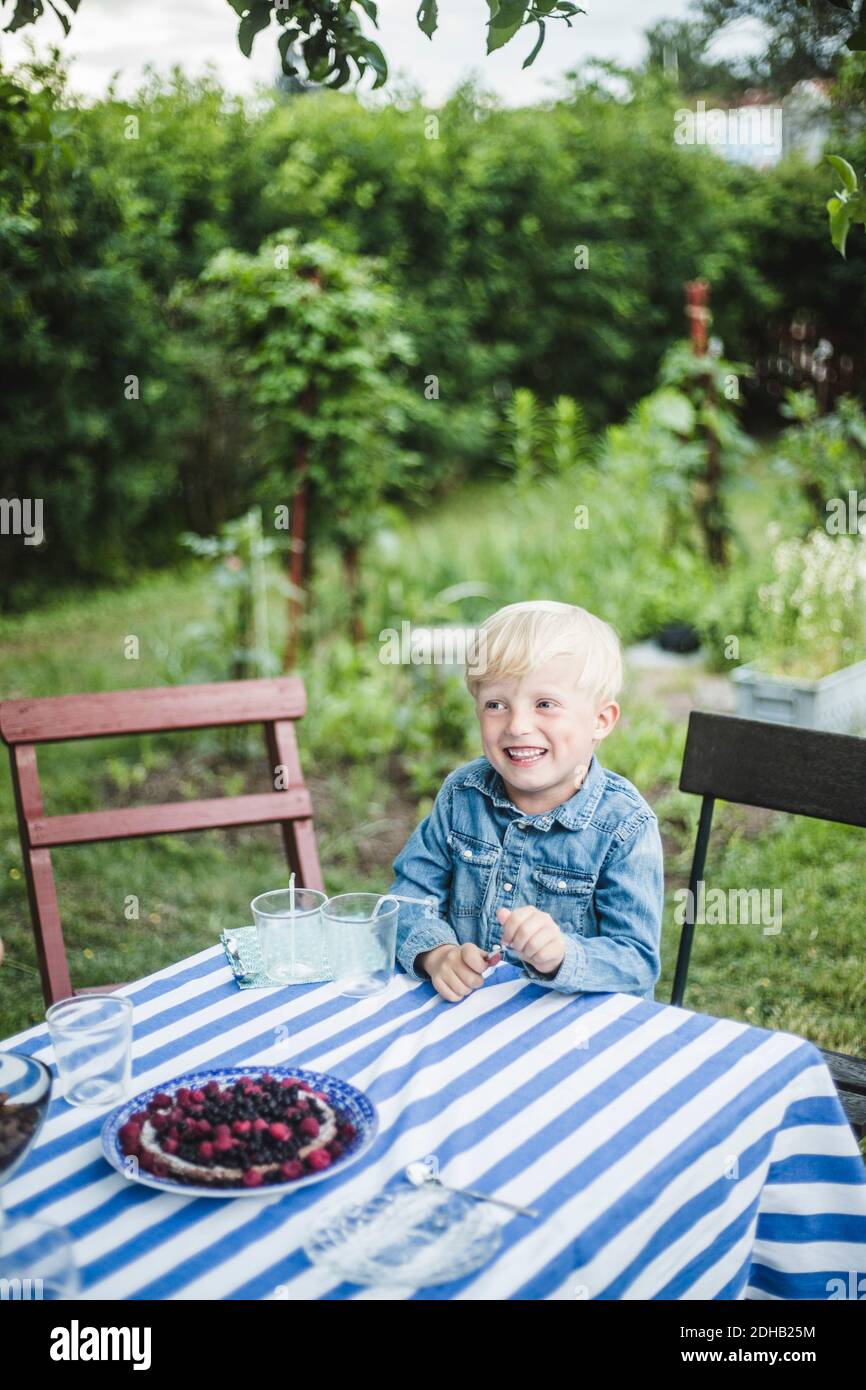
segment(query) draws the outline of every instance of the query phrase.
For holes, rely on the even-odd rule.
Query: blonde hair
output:
[[[519,678],[549,661],[565,656],[574,658],[576,685],[597,700],[599,707],[617,698],[623,679],[621,647],[617,634],[609,624],[579,606],[554,601],[541,600],[520,602],[505,606],[489,617],[476,632],[478,662],[467,668],[465,680],[470,694],[475,700],[482,684],[498,678]]]

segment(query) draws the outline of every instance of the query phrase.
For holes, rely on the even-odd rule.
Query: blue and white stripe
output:
[[[99,1139],[103,1113],[74,1109],[55,1097],[39,1141],[3,1193],[9,1215],[35,1215],[65,1227],[73,1237],[84,1297],[103,1298],[737,1299],[827,1299],[835,1281],[866,1275],[866,1170],[820,1052],[803,1039],[620,994],[562,995],[528,982],[518,970],[502,964],[466,1001],[448,1006],[429,986],[399,974],[384,993],[365,1000],[342,998],[333,983],[252,991],[237,990],[220,947],[213,947],[123,990],[135,1004],[133,1062],[135,1090],[170,1082],[181,1073],[201,1066],[292,1063],[335,1073],[368,1093],[380,1112],[380,1132],[368,1155],[330,1180],[282,1197],[223,1202],[164,1194],[117,1175],[102,1157]],[[339,1206],[374,1196],[410,1161],[434,1154],[445,1182],[478,1188],[541,1211],[541,1220],[503,1214],[503,1246],[491,1264],[455,1283],[413,1292],[339,1284],[305,1257],[302,1244]],[[54,1063],[46,1028],[41,1025],[0,1044]]]

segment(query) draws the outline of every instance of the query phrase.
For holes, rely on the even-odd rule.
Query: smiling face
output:
[[[614,701],[603,705],[576,686],[574,657],[563,656],[550,661],[522,677],[492,678],[479,685],[476,704],[484,754],[502,777],[511,801],[529,815],[553,809],[574,795],[582,779],[579,769],[587,770],[596,746],[613,728],[619,716],[619,707]]]

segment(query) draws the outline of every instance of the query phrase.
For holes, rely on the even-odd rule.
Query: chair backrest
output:
[[[737,718],[733,716],[693,711],[690,715],[679,788],[703,798],[690,875],[687,913],[681,933],[671,1003],[682,1005],[694,931],[694,908],[705,863],[715,799],[866,827],[866,738]]]
[[[859,826],[866,826],[866,739],[846,735],[696,711],[690,715],[679,789],[736,803],[782,811]]]
[[[862,827],[866,825],[866,738],[701,712],[691,712],[679,788],[703,797],[690,875],[687,912],[681,933],[671,1003],[682,1006],[690,957],[699,884],[703,877],[715,799]],[[821,1048],[846,1114],[858,1137],[866,1133],[866,1060]]]
[[[279,822],[289,865],[304,886],[323,890],[309,795],[303,781],[293,723],[306,712],[306,696],[301,679],[288,677],[0,702],[0,736],[8,746],[29,899],[46,1004],[72,993],[50,856],[51,847],[165,834]],[[45,816],[36,758],[37,744],[113,736],[190,730],[262,723],[275,791],[265,793],[69,815]]]

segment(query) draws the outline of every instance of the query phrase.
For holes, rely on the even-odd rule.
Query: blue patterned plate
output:
[[[103,1153],[109,1163],[122,1175],[148,1186],[187,1197],[232,1198],[249,1198],[276,1197],[326,1179],[334,1172],[339,1172],[360,1158],[370,1147],[378,1131],[378,1112],[368,1097],[349,1083],[334,1075],[285,1065],[261,1066],[211,1069],[187,1073],[141,1092],[106,1117],[102,1130]],[[214,1080],[221,1086],[231,1085],[244,1076],[255,1081],[264,1074],[301,1080],[323,1093],[329,1104],[354,1126],[357,1133],[331,1165],[320,1172],[312,1172],[299,1179],[249,1188],[240,1184],[236,1187],[217,1187],[207,1184],[190,1184],[168,1176],[161,1177],[142,1171],[138,1162],[124,1155],[119,1140],[119,1131],[135,1112],[144,1108],[151,1099],[161,1092],[176,1093],[180,1088],[199,1089]]]

